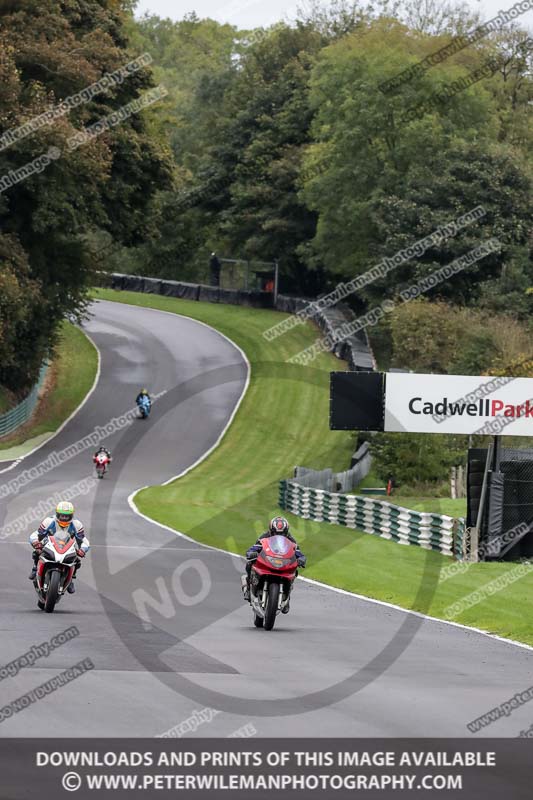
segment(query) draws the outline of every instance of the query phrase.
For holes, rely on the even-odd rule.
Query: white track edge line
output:
[[[533,646],[493,634],[478,628],[442,619],[404,608],[400,606],[328,585],[312,579],[299,576],[299,579],[307,583],[341,594],[357,598],[362,601],[380,605],[386,607],[427,620],[477,633],[491,639],[518,647],[533,652]],[[244,351],[227,336],[208,324],[185,315],[159,309],[151,308],[151,310],[171,315],[184,317],[211,329],[230,343],[240,352],[247,366],[248,373],[245,386],[228,422],[214,445],[192,465],[160,485],[164,486],[184,476],[207,458],[218,445],[224,436],[232,422],[241,404],[249,385],[251,373],[251,365]],[[151,523],[203,548],[213,550],[244,560],[244,556],[213,546],[202,543],[177,530],[155,520],[140,512],[135,503],[135,495],[149,487],[145,486],[133,491],[127,498],[128,504],[134,513]],[[138,308],[135,304],[120,303],[131,307]]]
[[[402,607],[398,605],[359,594],[320,582],[314,579],[299,576],[299,580],[342,595],[353,597],[362,601],[390,608],[405,614],[412,615],[427,620],[473,632],[498,641],[516,646],[533,652],[533,646],[511,639],[499,636],[478,628],[446,620]],[[201,547],[219,552],[232,557],[245,560],[244,556],[210,545],[200,542],[177,530],[155,520],[140,512],[135,504],[134,496],[139,490],[135,490],[128,498],[128,503],[133,512],[147,521]]]
[[[142,307],[155,312],[169,315],[173,317],[180,317],[201,325],[211,330],[224,339],[239,352],[246,366],[247,372],[245,384],[238,400],[232,412],[228,421],[214,444],[191,465],[181,472],[158,485],[165,486],[184,476],[206,459],[221,442],[234,419],[248,390],[251,378],[251,365],[244,351],[236,343],[223,333],[207,323],[179,313],[127,303],[123,303],[119,301],[118,305],[125,305],[134,308]],[[100,300],[96,302],[114,302],[112,301]],[[142,491],[142,489],[138,489],[133,494]]]
[[[81,326],[75,326],[79,328],[91,343],[95,349],[97,354],[97,371],[92,385],[89,391],[81,402],[69,416],[53,434],[27,453],[14,461],[9,467],[0,470],[0,474],[7,472],[17,466],[28,457],[37,451],[46,444],[52,441],[78,413],[87,402],[95,390],[99,381],[101,372],[101,352],[92,338]]]

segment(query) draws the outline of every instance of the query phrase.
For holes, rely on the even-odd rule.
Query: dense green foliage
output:
[[[455,306],[441,300],[430,302],[426,299],[419,299],[397,306],[380,324],[378,331],[371,331],[371,339],[378,342],[381,358],[385,365],[421,373],[468,375],[507,375],[515,377],[533,377],[533,345],[531,341],[531,332],[523,322],[508,312],[496,315],[483,309]],[[462,436],[395,433],[377,435],[371,438],[375,471],[383,481],[392,473],[400,486],[430,484],[436,489],[439,483],[449,480],[450,467],[464,462],[468,439]],[[474,437],[473,446],[485,446],[487,437]]]
[[[335,0],[329,7],[315,3],[294,23],[247,31],[189,14],[177,22],[151,15],[133,18],[134,0],[28,0],[23,4],[5,2],[0,9],[0,136],[142,53],[150,53],[152,65],[0,152],[0,177],[56,146],[63,154],[42,171],[0,193],[0,383],[19,391],[31,382],[64,314],[81,309],[92,269],[107,269],[205,282],[210,251],[220,256],[281,262],[281,290],[314,296],[366,270],[479,205],[486,211],[481,218],[429,247],[348,298],[359,312],[387,297],[395,301],[400,290],[495,236],[503,247],[426,293],[427,299],[511,315],[528,324],[533,303],[531,158],[532,135],[530,121],[532,45],[518,23],[471,45],[390,91],[382,84],[450,42],[454,35],[475,28],[475,18],[445,3],[381,2],[363,9],[354,2]],[[73,152],[65,152],[68,137],[160,83],[169,93],[149,110],[136,114]],[[424,368],[473,370],[492,366],[490,334],[480,331],[453,364],[440,353],[426,354]],[[445,99],[443,90],[488,62],[496,57],[494,73]],[[435,329],[440,311],[427,312]],[[385,335],[391,352],[391,330]]]
[[[487,214],[351,298],[357,309],[384,295],[392,296],[407,280],[424,276],[494,235],[503,243],[502,252],[485,258],[439,289],[439,295],[462,304],[479,304],[494,310],[508,309],[504,296],[516,302],[522,316],[526,315],[525,289],[531,286],[531,129],[528,118],[531,89],[531,43],[520,27],[504,30],[464,49],[391,92],[381,91],[382,83],[447,44],[455,34],[476,27],[464,10],[427,3],[424,15],[413,2],[402,13],[387,3],[365,10],[340,0],[328,8],[318,5],[290,27],[281,23],[268,30],[242,31],[191,15],[176,23],[148,15],[135,24],[136,45],[153,53],[158,78],[169,88],[173,99],[160,112],[160,123],[169,131],[179,174],[177,188],[163,195],[158,206],[159,236],[140,251],[120,251],[112,264],[175,278],[205,279],[208,254],[213,248],[224,256],[281,261],[283,290],[315,295],[343,279],[354,276],[481,204]],[[498,56],[495,73],[443,101],[442,90]]]
[[[0,383],[22,393],[34,380],[43,358],[54,343],[62,318],[81,311],[87,286],[91,285],[93,261],[88,238],[107,230],[115,240],[131,246],[141,242],[148,234],[150,200],[156,190],[170,184],[172,166],[164,147],[138,113],[74,150],[67,142],[79,131],[124,106],[154,84],[149,72],[144,68],[85,103],[0,150],[0,178],[24,167],[53,148],[54,157],[40,170],[4,189],[0,194]],[[27,0],[23,3],[3,3],[0,7],[0,134],[14,130],[132,60],[126,34],[126,14],[117,0]]]
[[[393,355],[392,366],[408,369],[418,372],[466,375],[487,374],[504,366],[514,365],[515,369],[529,362],[533,355],[533,346],[528,329],[510,314],[494,315],[482,310],[458,307],[439,301],[431,303],[424,299],[418,299],[397,307],[388,318],[387,323]]]
[[[448,478],[450,467],[464,463],[465,437],[439,434],[423,434],[381,433],[371,439],[371,448],[374,459],[374,471],[385,482],[391,475],[396,485],[403,486],[407,484],[436,484]]]

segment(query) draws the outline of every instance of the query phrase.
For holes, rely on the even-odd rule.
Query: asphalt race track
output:
[[[74,499],[76,514],[85,524],[92,548],[77,580],[77,594],[63,598],[53,615],[38,611],[35,592],[27,576],[32,562],[26,532],[0,540],[2,589],[0,593],[1,667],[75,624],[81,634],[17,674],[0,679],[0,708],[85,658],[91,658],[94,669],[0,723],[1,737],[36,736],[52,730],[59,736],[157,736],[209,706],[220,710],[216,716],[206,713],[193,736],[225,737],[250,723],[260,736],[468,737],[467,723],[532,685],[533,651],[528,649],[299,581],[288,617],[278,618],[274,632],[254,629],[250,609],[242,602],[239,577],[243,562],[216,550],[203,548],[134,514],[127,497],[140,487],[164,482],[188,468],[216,443],[227,424],[245,387],[248,369],[240,351],[215,331],[189,319],[137,307],[98,301],[86,329],[101,352],[101,377],[85,406],[53,440],[0,476],[5,483],[134,408],[134,398],[142,386],[159,395],[149,420],[133,420],[105,438],[115,457],[111,472],[87,494]],[[0,501],[0,526],[4,527],[44,499],[92,475],[90,447],[24,486],[18,493]],[[527,703],[483,730],[477,736],[516,736],[533,722],[533,705]],[[221,531],[221,547],[231,531]],[[265,522],[276,509],[265,508]]]

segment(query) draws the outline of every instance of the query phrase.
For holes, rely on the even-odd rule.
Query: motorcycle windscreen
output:
[[[55,540],[59,543],[64,544],[71,540],[71,535],[67,529],[63,529],[58,526],[55,534],[54,535]]]
[[[292,545],[291,541],[284,536],[278,535],[269,538],[268,542],[270,548],[272,552],[278,555],[285,555],[289,553]]]

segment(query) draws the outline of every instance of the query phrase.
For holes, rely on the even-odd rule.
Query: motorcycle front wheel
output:
[[[265,612],[264,625],[265,630],[272,630],[275,622],[276,614],[278,608],[279,594],[280,587],[278,583],[269,583]]]
[[[53,612],[59,596],[60,574],[57,570],[54,570],[49,581],[47,593],[44,608],[45,612],[51,613]]]

